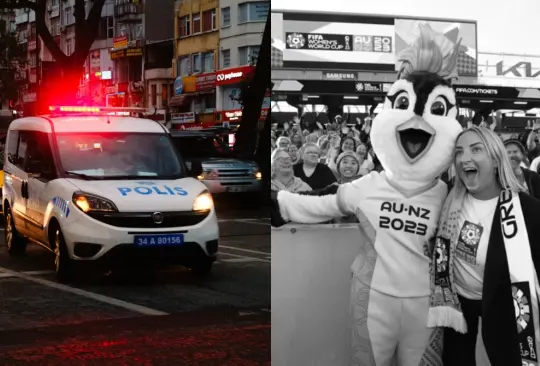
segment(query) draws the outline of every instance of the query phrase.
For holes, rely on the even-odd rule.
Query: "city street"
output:
[[[182,267],[161,272],[151,278],[142,274],[113,274],[67,286],[55,281],[53,270],[53,255],[40,248],[30,244],[24,257],[12,259],[5,250],[2,227],[0,246],[0,365],[252,365],[270,365],[270,233],[268,216],[263,209],[245,208],[235,200],[217,202],[220,225],[220,254],[211,274],[203,279],[197,279]]]

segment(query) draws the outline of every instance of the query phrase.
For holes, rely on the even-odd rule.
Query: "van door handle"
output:
[[[21,188],[22,198],[28,198],[28,183],[26,180],[22,182],[22,186]]]

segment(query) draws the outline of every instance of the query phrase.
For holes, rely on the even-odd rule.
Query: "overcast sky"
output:
[[[512,53],[519,54],[540,55],[540,0],[518,0],[504,1],[482,0],[453,0],[445,2],[430,0],[325,0],[271,0],[272,10],[303,10],[341,12],[351,13],[400,15],[439,18],[474,20],[478,21],[478,51],[483,52]]]

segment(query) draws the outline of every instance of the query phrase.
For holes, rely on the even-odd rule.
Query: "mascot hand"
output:
[[[286,224],[285,220],[282,217],[280,212],[279,205],[277,197],[278,193],[277,191],[271,191],[271,226],[274,227],[280,227]]]

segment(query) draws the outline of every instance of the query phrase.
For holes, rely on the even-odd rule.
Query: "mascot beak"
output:
[[[397,138],[398,144],[402,152],[409,162],[413,163],[419,160],[429,149],[434,139],[436,132],[422,117],[416,115],[396,128]]]

